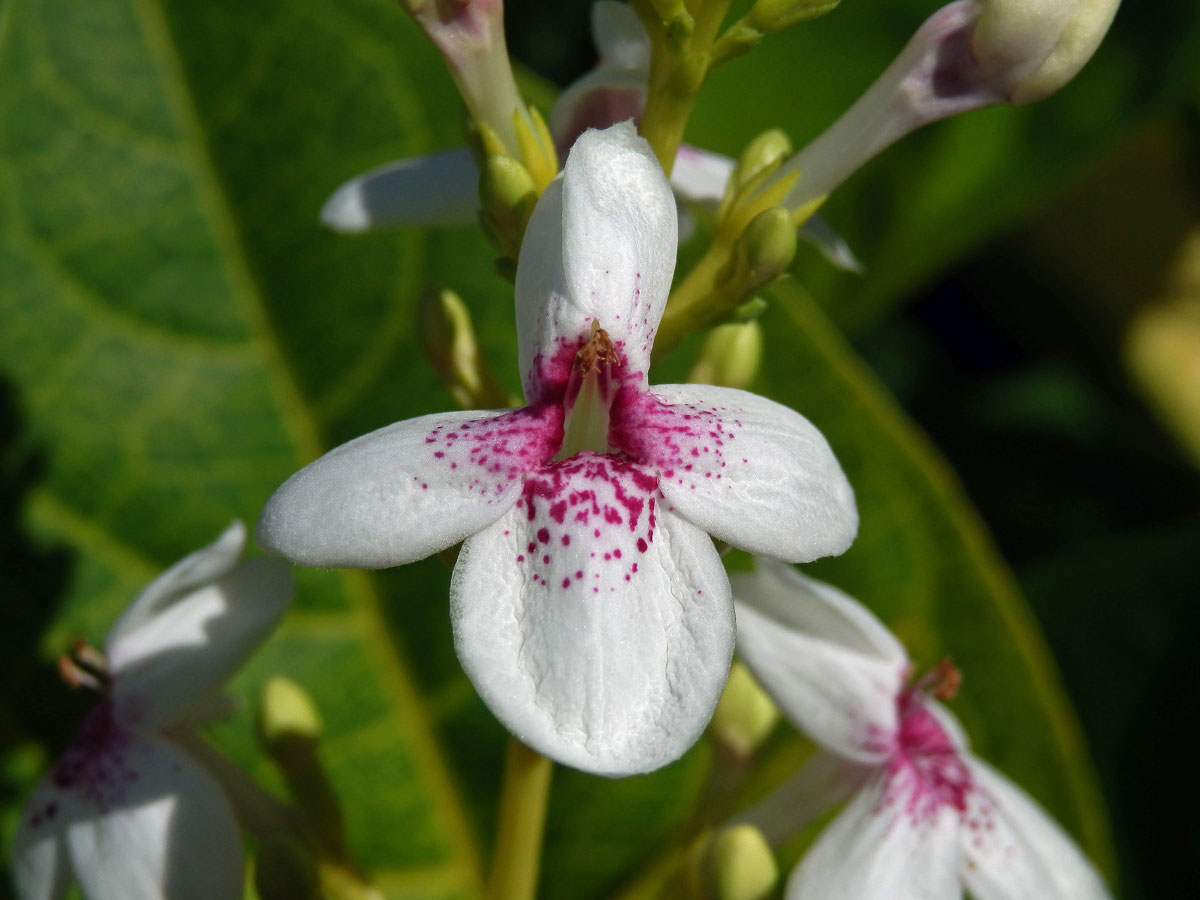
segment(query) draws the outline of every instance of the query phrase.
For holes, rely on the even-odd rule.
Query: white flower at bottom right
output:
[[[935,699],[946,687],[952,688],[956,674],[948,665],[912,682],[912,665],[902,645],[872,613],[844,593],[776,561],[758,559],[755,572],[730,577],[737,611],[737,652],[789,720],[822,748],[761,810],[795,811],[797,829],[837,801],[850,798],[789,876],[785,900],[953,900],[965,890],[977,900],[1101,900],[1110,896],[1100,876],[1073,841],[1025,792],[970,753],[959,722]]]

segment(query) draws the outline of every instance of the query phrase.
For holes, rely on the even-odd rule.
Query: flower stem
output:
[[[506,758],[504,782],[501,793],[498,823],[498,834],[487,892],[487,900],[533,900],[536,891],[546,808],[553,765],[550,760],[526,746],[514,737],[510,739]]]
[[[718,287],[722,273],[727,272],[734,251],[730,241],[717,237],[696,265],[672,292],[656,335],[653,355],[657,357],[669,351],[684,335],[712,324],[723,312],[727,312],[736,303],[736,297],[716,296],[721,293]]]

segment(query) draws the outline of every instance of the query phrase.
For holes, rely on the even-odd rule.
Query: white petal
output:
[[[106,638],[106,650],[110,657],[125,635],[141,627],[190,591],[207,584],[228,573],[236,566],[244,546],[246,533],[244,524],[235,520],[213,543],[189,555],[172,566],[148,584],[112,627]]]
[[[111,695],[117,718],[123,725],[149,733],[190,715],[194,705],[207,702],[212,692],[225,682],[264,640],[289,607],[293,590],[290,568],[279,560],[257,559],[237,566],[232,572],[181,597],[141,625],[108,644],[107,651],[113,681]]]
[[[968,757],[969,770],[978,787],[971,796],[962,831],[964,859],[964,882],[975,900],[1106,900],[1110,895],[1099,875],[1077,846],[1024,791],[979,760]]]
[[[472,411],[432,415],[393,424],[342,445],[296,473],[271,496],[259,520],[255,536],[260,545],[299,564],[323,567],[383,568],[416,561],[472,535],[504,514],[517,498],[521,477],[557,451],[561,436],[561,409],[548,407],[490,412]]]
[[[839,756],[818,749],[804,763],[796,773],[752,807],[737,816],[734,823],[750,824],[757,828],[772,846],[779,847],[800,830],[832,808],[846,800],[874,774],[875,769],[847,762]]]
[[[465,147],[424,156],[392,162],[350,180],[339,187],[330,197],[321,211],[321,223],[340,232],[355,233],[386,226],[455,226],[475,223],[478,211],[478,170],[470,153]]]
[[[66,895],[71,880],[68,863],[62,843],[63,819],[60,815],[62,805],[59,791],[48,776],[38,787],[25,806],[11,848],[13,875],[17,895],[20,900],[58,900]]]
[[[629,122],[601,131],[588,131],[574,144],[561,180],[550,185],[540,199],[527,228],[519,259],[515,289],[520,362],[527,397],[531,402],[548,395],[548,386],[566,385],[574,355],[596,320],[617,344],[628,372],[645,373],[653,338],[666,301],[675,262],[677,227],[676,205],[658,161]]]
[[[108,780],[99,791],[95,782],[82,782],[60,792],[60,814],[73,869],[84,895],[91,900],[204,900],[241,897],[243,863],[241,842],[230,805],[216,782],[183,752],[163,740],[134,737],[106,758]]]
[[[459,658],[486,704],[519,739],[553,759],[589,772],[615,776],[651,771],[677,758],[696,741],[711,716],[728,674],[733,644],[733,617],[726,576],[710,539],[680,518],[655,513],[653,478],[631,466],[594,454],[579,454],[532,480],[521,505],[485,532],[464,544],[451,587],[453,625]]]
[[[680,144],[670,178],[670,183],[677,196],[696,203],[714,206],[722,199],[727,182],[736,164],[733,159],[684,144]]]
[[[597,51],[604,63],[642,71],[644,78],[648,76],[651,48],[650,39],[636,12],[626,3],[613,0],[598,0],[592,4],[591,23],[593,41]]]
[[[825,439],[811,423],[785,406],[744,391],[705,385],[659,385],[635,400],[613,409],[611,441],[635,459],[656,466],[662,475],[660,487],[667,501],[682,515],[713,536],[748,551],[799,563],[846,551],[857,533],[858,518],[853,491]]]
[[[914,818],[900,805],[885,798],[886,780],[882,775],[859,792],[824,831],[789,878],[785,893],[785,900],[957,900],[962,895],[959,886],[960,851],[957,839],[958,811],[946,806],[930,818]]]
[[[833,229],[823,217],[815,215],[808,219],[798,231],[798,236],[818,249],[827,262],[840,269],[856,274],[865,273],[865,267],[855,255],[849,246]]]
[[[831,586],[805,577],[786,564],[760,558],[755,572],[730,577],[737,613],[739,655],[790,721],[820,745],[847,759],[868,763],[885,760],[898,725],[897,701],[909,665],[903,647],[867,609]]]

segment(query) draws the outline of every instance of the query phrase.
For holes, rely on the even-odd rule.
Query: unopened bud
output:
[[[839,0],[757,0],[746,17],[747,24],[764,33],[776,32],[824,14],[838,5]]]
[[[258,896],[263,900],[317,900],[321,897],[320,880],[314,850],[287,836],[276,835],[265,838],[255,859],[254,880]]]
[[[729,679],[719,701],[709,728],[710,734],[729,754],[739,761],[749,758],[764,742],[778,723],[780,715],[777,707],[740,661],[735,661],[731,669]]]
[[[792,144],[787,134],[780,129],[774,128],[757,135],[743,150],[734,173],[734,180],[737,187],[741,188],[768,175],[792,154]]]
[[[770,894],[778,879],[778,867],[770,848],[762,833],[754,826],[743,824],[724,829],[713,836],[703,855],[701,863],[701,892],[705,900],[762,900]]]
[[[790,175],[797,177],[784,202],[794,211],[825,196],[871,157],[904,135],[930,122],[999,103],[1026,103],[1043,97],[1067,83],[1090,57],[1112,21],[1119,0],[957,0],[933,13],[919,28],[896,59],[847,112],[778,170],[764,190]]]
[[[1093,54],[1112,23],[1120,0],[985,0],[974,31],[972,47],[981,67],[994,70],[1009,83],[1008,100],[1018,104],[1032,102],[1051,94],[1072,79]]]
[[[757,320],[719,325],[710,332],[687,380],[691,382],[743,389],[749,389],[757,376],[761,364],[763,348],[763,337],[761,325]]]
[[[748,289],[757,288],[787,271],[795,255],[797,244],[796,226],[791,213],[786,208],[774,207],[758,214],[748,225],[739,242],[738,248],[739,260],[738,270]]]
[[[323,728],[319,712],[309,696],[299,684],[285,677],[273,677],[266,683],[261,692],[258,721],[258,729],[264,743],[270,750],[284,743],[294,741],[316,742],[320,737]]]
[[[459,405],[465,409],[499,407],[509,405],[507,395],[494,381],[479,348],[467,306],[457,294],[447,289],[425,291],[418,300],[418,332],[420,345],[444,384]]]
[[[482,224],[490,239],[504,254],[517,258],[526,224],[538,197],[534,182],[527,168],[519,161],[509,156],[493,155],[487,157],[481,170],[479,186]]]

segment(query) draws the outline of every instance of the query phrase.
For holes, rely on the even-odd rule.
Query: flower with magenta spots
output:
[[[712,712],[731,663],[734,622],[727,577],[709,535],[756,552],[796,561],[845,551],[858,528],[853,493],[823,436],[799,414],[743,391],[700,385],[649,386],[646,377],[654,334],[666,301],[675,260],[675,203],[653,153],[628,123],[580,137],[564,171],[542,196],[528,225],[516,276],[517,330],[526,406],[511,411],[447,413],[397,423],[340,446],[293,476],[270,498],[257,527],[260,544],[303,565],[385,567],[411,562],[466,539],[451,579],[452,620],[458,656],[485,702],[519,739],[554,759],[593,772],[620,775],[652,770],[678,757],[696,740]]]
[[[277,561],[261,559],[238,565],[245,538],[244,526],[236,521],[215,543],[187,557],[151,582],[110,630],[103,653],[81,648],[62,668],[74,681],[101,689],[105,697],[86,720],[78,735],[27,803],[13,845],[14,881],[21,900],[55,900],[66,896],[73,879],[89,900],[202,900],[242,896],[243,846],[232,808],[216,779],[183,748],[197,738],[192,726],[212,712],[215,692],[269,633],[290,604],[292,589],[288,569]]]
[[[760,826],[770,841],[778,843],[835,804],[850,798],[842,812],[826,827],[788,880],[785,900],[958,900],[964,889],[977,900],[1103,900],[1109,896],[1098,874],[1071,840],[1025,792],[970,753],[960,725],[937,700],[953,694],[959,675],[947,662],[914,683],[906,651],[880,621],[850,597],[779,562],[758,559],[756,572],[731,577],[738,618],[738,654],[792,722],[821,748],[794,778],[743,817]]]

